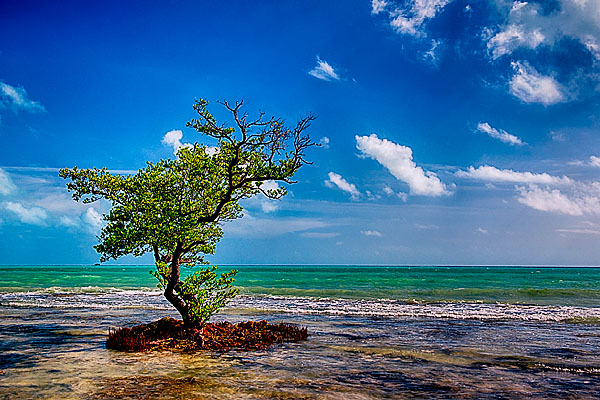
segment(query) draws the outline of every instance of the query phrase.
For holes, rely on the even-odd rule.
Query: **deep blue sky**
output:
[[[217,118],[226,121],[227,115],[217,101],[244,99],[248,111],[280,116],[291,122],[311,112],[319,116],[310,129],[313,139],[325,145],[308,153],[314,165],[303,168],[288,197],[278,203],[259,198],[245,202],[247,216],[224,227],[226,234],[211,261],[222,263],[505,264],[598,264],[600,259],[600,110],[600,2],[589,0],[563,0],[536,2],[419,0],[401,2],[365,1],[186,2],[182,1],[86,2],[3,1],[0,7],[0,263],[95,263],[99,258],[92,248],[107,204],[81,205],[71,201],[57,168],[105,166],[114,170],[136,170],[147,161],[174,156],[172,147],[162,141],[167,131],[182,130],[182,144],[204,139],[184,125],[193,116],[192,103],[197,96],[208,99]],[[118,262],[150,262],[150,258],[127,259]]]

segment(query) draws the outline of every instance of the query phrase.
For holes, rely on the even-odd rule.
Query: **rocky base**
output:
[[[106,345],[108,349],[131,351],[172,350],[181,351],[212,350],[224,351],[233,349],[252,350],[265,348],[277,343],[290,342],[296,342],[307,339],[308,334],[307,329],[289,324],[272,324],[265,321],[255,322],[251,321],[234,324],[227,322],[205,324],[202,329],[186,329],[182,321],[171,318],[164,318],[157,321],[128,328],[110,330]]]

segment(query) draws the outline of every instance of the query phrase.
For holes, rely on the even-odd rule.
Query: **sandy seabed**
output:
[[[308,327],[310,335],[307,341],[284,344],[258,351],[129,353],[105,349],[108,328],[149,322],[165,316],[175,316],[171,310],[142,305],[122,309],[1,305],[0,313],[0,399],[131,399],[318,398],[330,399],[352,398],[595,398],[600,391],[600,331],[596,324],[518,320],[489,320],[446,318],[372,316],[284,311],[275,312],[234,306],[215,319],[235,322],[265,319],[272,322],[288,322]]]

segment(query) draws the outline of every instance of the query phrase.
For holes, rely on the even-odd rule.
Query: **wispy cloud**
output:
[[[346,180],[340,175],[334,172],[328,172],[328,180],[325,181],[325,184],[329,187],[336,187],[350,194],[352,199],[356,200],[360,197],[360,193],[354,184],[350,183]]]
[[[43,105],[38,102],[31,99],[23,87],[14,87],[4,82],[0,82],[0,104],[7,106],[15,110],[23,110],[31,112],[41,112],[46,111]]]
[[[384,236],[379,231],[373,230],[362,230],[361,233],[362,234],[366,236],[380,237]]]
[[[477,129],[481,132],[488,134],[491,137],[499,140],[503,142],[511,145],[515,145],[522,146],[525,144],[520,138],[505,131],[505,130],[493,128],[489,123],[485,122],[481,122],[477,124]]]
[[[426,36],[423,28],[427,21],[435,17],[452,0],[411,0],[402,4],[402,6],[379,0],[372,0],[372,14],[377,15],[386,15],[390,20],[389,25],[398,33],[417,37]]]
[[[313,69],[308,72],[310,75],[318,79],[325,80],[325,81],[340,80],[339,76],[331,65],[317,56],[317,65]]]
[[[570,184],[574,182],[568,176],[553,176],[546,173],[519,172],[509,169],[499,169],[492,166],[485,165],[477,168],[470,166],[466,171],[460,170],[454,174],[459,177],[468,178],[492,182],[523,183],[548,184],[552,184],[556,185],[561,184]]]
[[[321,229],[329,227],[331,223],[325,222],[319,219],[311,218],[295,218],[283,217],[271,219],[269,218],[258,218],[251,215],[246,211],[244,217],[233,221],[225,225],[224,228],[228,235],[247,237],[269,237]]]
[[[379,139],[375,133],[368,136],[355,136],[357,144],[357,148],[362,154],[375,160],[385,167],[391,174],[399,180],[408,184],[411,194],[429,196],[439,196],[451,194],[450,193],[434,172],[425,171],[414,162],[411,148],[397,144],[386,139]]]
[[[42,208],[38,207],[25,207],[22,203],[9,201],[4,203],[4,208],[8,211],[14,214],[22,223],[41,226],[46,225],[46,221],[48,216],[46,210]]]
[[[560,229],[555,229],[556,232],[563,233],[573,233],[577,234],[594,235],[600,235],[600,230],[583,228],[579,229],[575,228],[571,229],[562,228]]]
[[[336,232],[304,232],[299,235],[306,238],[322,239],[336,237],[340,235],[340,233]]]
[[[550,105],[565,101],[566,99],[561,86],[554,78],[542,75],[526,63],[516,62],[511,63],[515,73],[509,83],[510,93],[521,100],[526,103],[540,103],[546,105]]]
[[[371,13],[375,15],[379,14],[384,11],[388,4],[386,0],[372,0],[371,5],[372,5],[372,9]]]
[[[12,180],[10,176],[4,169],[0,168],[0,194],[3,195],[9,195],[15,192],[16,190],[16,186]]]

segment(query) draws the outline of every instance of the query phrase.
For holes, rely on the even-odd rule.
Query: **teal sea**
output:
[[[107,350],[104,345],[107,329],[177,315],[161,295],[148,266],[104,265],[98,266],[75,265],[69,266],[0,266],[0,398],[410,398],[596,398],[600,390],[600,267],[520,267],[263,265],[219,266],[219,270],[239,269],[236,281],[242,292],[215,320],[241,321],[262,319],[295,323],[309,327],[309,340],[259,352],[130,354]]]

